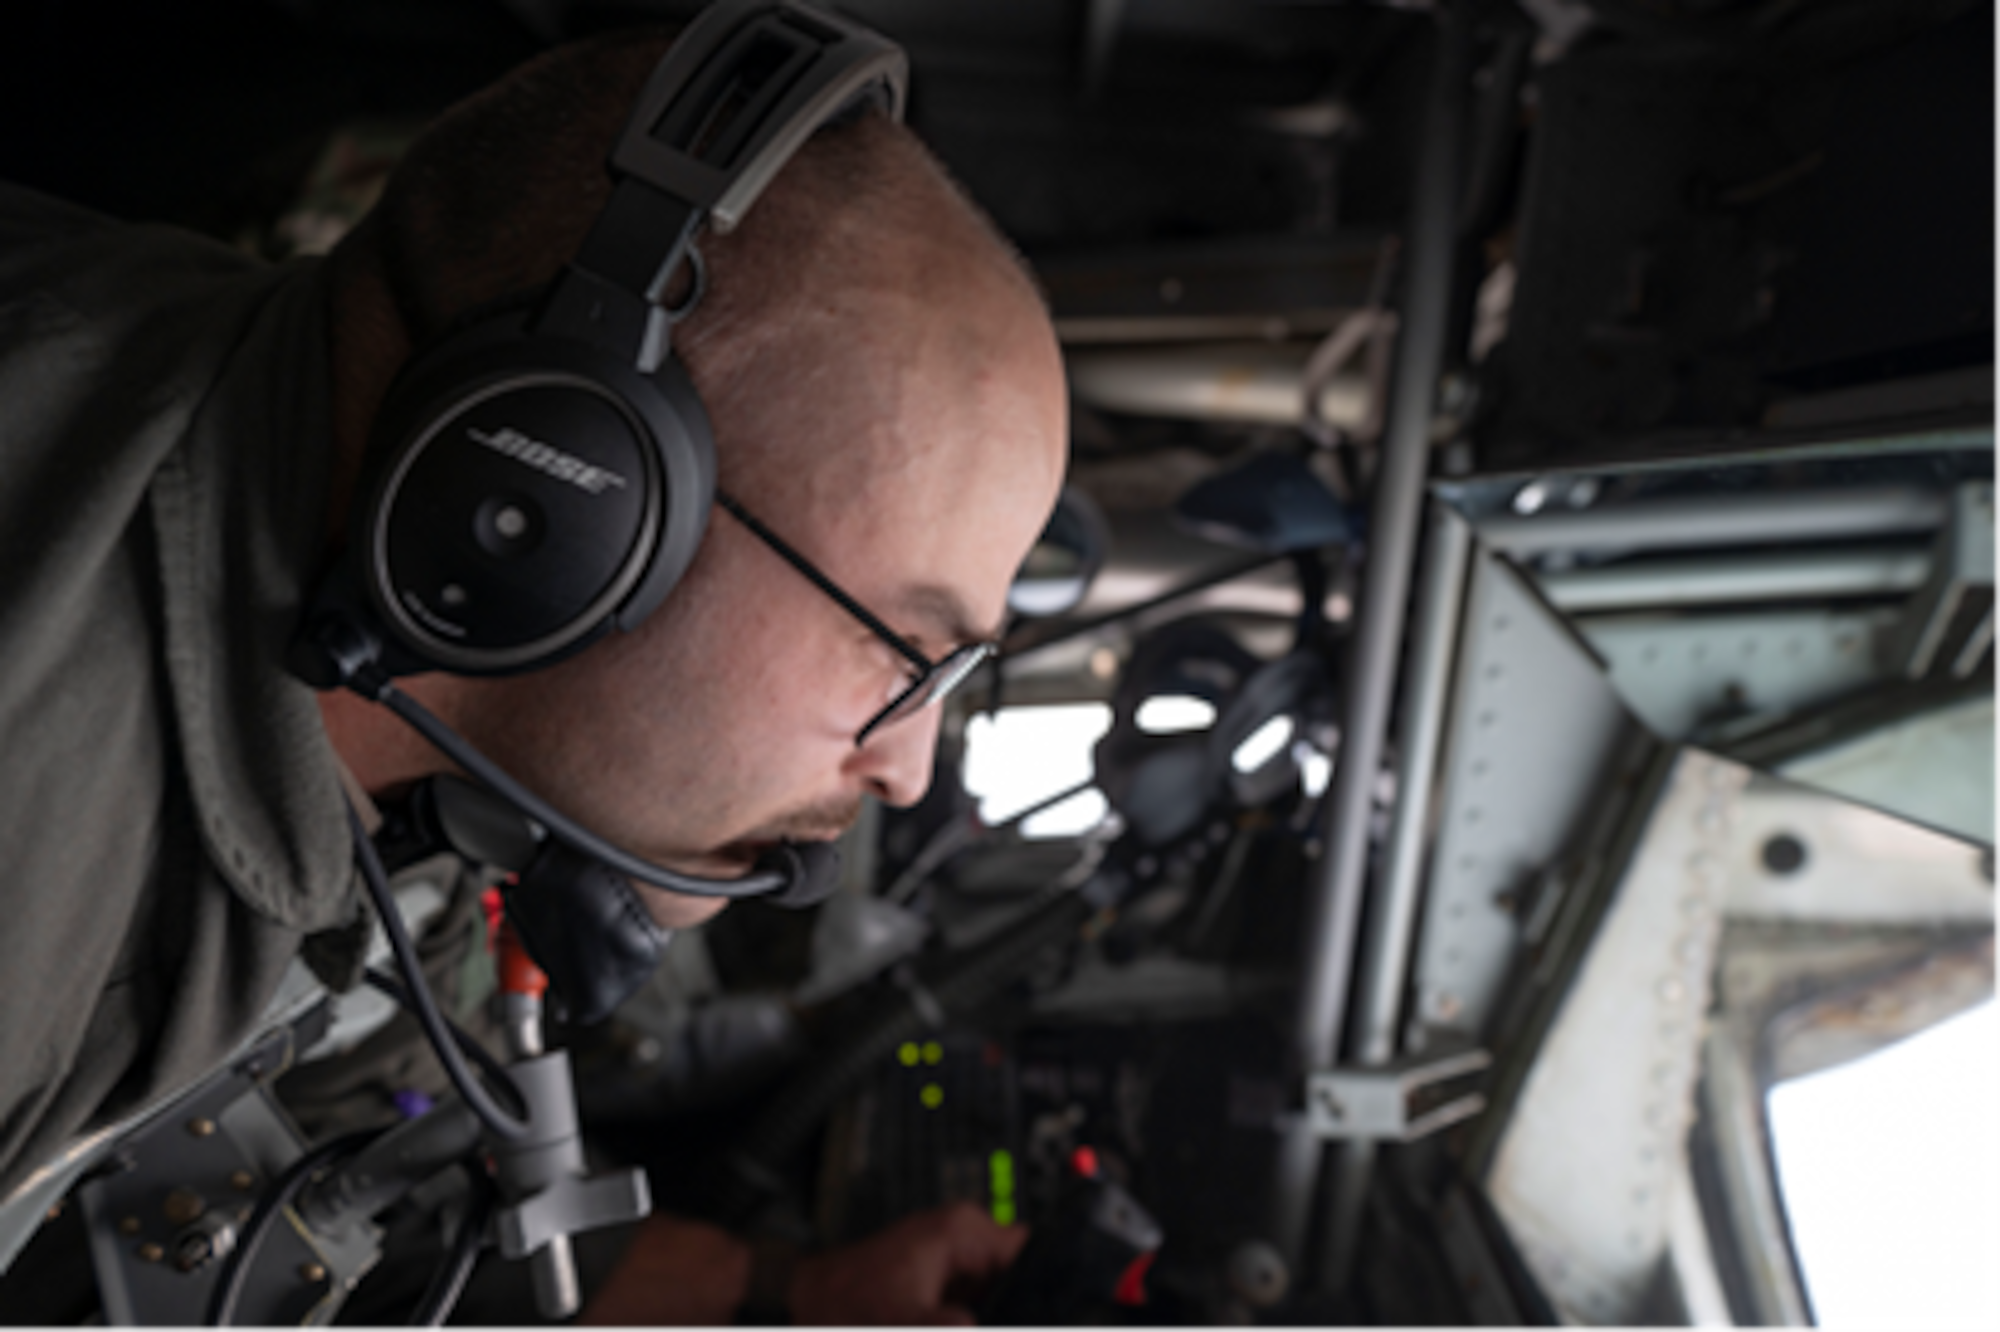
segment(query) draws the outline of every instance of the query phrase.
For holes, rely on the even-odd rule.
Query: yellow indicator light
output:
[[[943,1089],[938,1084],[932,1083],[924,1086],[920,1093],[920,1099],[925,1108],[934,1110],[940,1107],[944,1098]]]
[[[920,1059],[920,1051],[918,1045],[913,1042],[905,1042],[900,1047],[898,1053],[899,1060],[905,1067],[915,1067]]]
[[[928,1065],[935,1066],[941,1063],[943,1056],[941,1044],[935,1041],[926,1042],[922,1049],[922,1059]]]
[[[1003,1226],[1014,1224],[1016,1217],[1016,1211],[1014,1203],[1010,1200],[996,1200],[992,1207],[992,1215],[995,1222]]]

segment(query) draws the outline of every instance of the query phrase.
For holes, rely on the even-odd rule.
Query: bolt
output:
[[[1780,833],[1766,840],[1761,851],[1762,863],[1769,872],[1778,875],[1792,875],[1805,865],[1807,858],[1807,848],[1800,839],[1789,833]]]
[[[193,1136],[199,1138],[206,1138],[212,1136],[216,1130],[216,1125],[213,1120],[203,1117],[198,1117],[189,1121],[186,1126],[188,1132]]]
[[[308,1262],[301,1265],[298,1270],[299,1275],[304,1281],[315,1284],[325,1281],[327,1277],[327,1270],[323,1265],[316,1262]]]
[[[239,1192],[248,1192],[253,1190],[257,1183],[255,1175],[249,1170],[238,1169],[230,1177],[230,1185]]]
[[[197,1232],[182,1236],[176,1246],[174,1265],[181,1272],[191,1272],[208,1262],[214,1255],[214,1247],[209,1235]]]
[[[162,1261],[165,1255],[163,1247],[156,1243],[149,1242],[138,1246],[137,1255],[142,1261],[149,1263],[156,1263]]]
[[[170,1223],[176,1226],[186,1226],[199,1219],[206,1210],[206,1204],[201,1195],[192,1189],[183,1187],[173,1190],[167,1197],[163,1205],[163,1214]]]

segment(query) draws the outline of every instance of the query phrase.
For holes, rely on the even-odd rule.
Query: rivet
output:
[[[175,1226],[187,1226],[199,1219],[206,1210],[206,1203],[200,1194],[190,1188],[182,1187],[171,1191],[163,1203],[162,1211],[167,1220]]]
[[[120,1233],[128,1236],[137,1235],[142,1227],[140,1219],[136,1216],[126,1216],[119,1221],[118,1226]]]
[[[162,1261],[165,1255],[163,1247],[157,1243],[149,1242],[138,1246],[137,1255],[143,1262],[154,1263]]]
[[[204,1117],[198,1117],[189,1121],[186,1126],[188,1133],[198,1138],[205,1138],[213,1135],[217,1129],[214,1121]]]
[[[310,1283],[316,1283],[323,1282],[327,1276],[327,1271],[324,1266],[316,1262],[309,1262],[301,1265],[298,1270],[301,1278]]]
[[[232,1187],[239,1191],[247,1192],[254,1189],[257,1181],[255,1176],[250,1170],[238,1170],[232,1173],[229,1181]]]

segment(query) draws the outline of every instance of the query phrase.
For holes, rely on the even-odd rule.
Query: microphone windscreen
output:
[[[766,899],[779,906],[801,908],[815,905],[824,900],[838,888],[840,879],[840,856],[838,846],[831,842],[786,843],[775,848],[760,860],[760,868],[776,870],[784,876],[784,885]]]

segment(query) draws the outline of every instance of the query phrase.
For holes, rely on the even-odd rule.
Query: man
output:
[[[279,665],[312,579],[335,555],[364,472],[374,413],[412,351],[472,312],[537,293],[575,249],[609,187],[601,164],[664,43],[624,38],[556,51],[456,109],[416,143],[376,210],[323,265],[272,274],[176,235],[119,227],[17,191],[0,194],[0,579],[0,840],[12,862],[0,963],[36,1004],[11,1003],[0,1039],[0,1154],[7,1188],[86,1123],[115,1119],[198,1077],[250,1028],[287,962],[302,950],[324,977],[351,979],[361,934],[338,791],[342,770],[374,796],[450,766],[385,712],[343,692],[313,696]],[[714,424],[721,487],[861,604],[932,659],[997,630],[1009,579],[1051,509],[1064,461],[1063,382],[1051,329],[1030,282],[984,221],[907,134],[877,115],[824,131],[785,169],[733,234],[704,238],[708,292],[674,338]],[[503,679],[418,675],[404,687],[522,781],[600,835],[674,870],[733,877],[775,841],[834,837],[869,796],[907,804],[928,785],[936,710],[855,736],[907,679],[902,659],[738,518],[717,512],[684,581],[646,622],[539,673]],[[963,1321],[945,1288],[1004,1266],[1020,1240],[963,1208],[799,1264],[791,1312],[810,1321]],[[591,1312],[606,1319],[726,1321],[754,1281],[748,1248],[716,1230],[656,1217]],[[660,925],[697,925],[716,904],[640,889]]]

